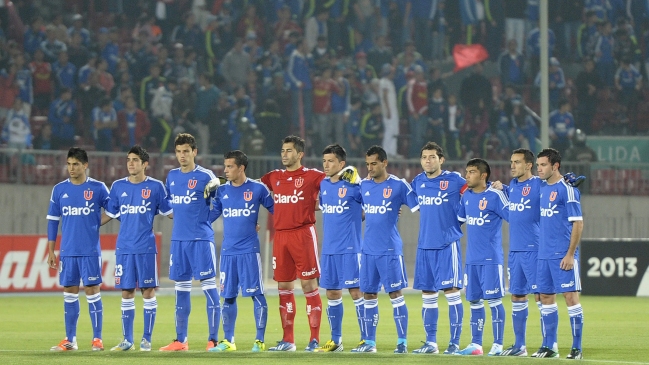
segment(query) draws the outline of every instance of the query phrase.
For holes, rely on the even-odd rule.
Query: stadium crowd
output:
[[[153,151],[172,151],[171,137],[183,131],[198,136],[199,150],[219,154],[238,148],[251,155],[275,154],[273,146],[290,132],[306,135],[308,155],[317,156],[328,143],[340,142],[352,157],[361,157],[369,145],[381,144],[390,156],[417,157],[423,141],[437,141],[453,160],[479,156],[497,160],[507,159],[511,150],[522,147],[537,152],[538,122],[528,110],[538,110],[539,62],[538,1],[500,0],[445,1],[441,0],[309,0],[132,0],[83,1],[77,0],[18,0],[0,2],[0,119],[3,143],[16,148],[65,149],[76,144],[102,151],[125,151],[137,143]],[[649,10],[643,0],[550,0],[550,119],[552,146],[564,154],[573,144],[582,146],[586,133],[632,133],[643,129],[643,75],[648,67]],[[471,74],[444,72],[450,68],[453,44],[480,43],[488,50],[489,60],[473,67]]]

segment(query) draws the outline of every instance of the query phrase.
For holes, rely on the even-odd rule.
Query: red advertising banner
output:
[[[48,252],[46,236],[38,235],[0,235],[0,293],[11,292],[60,291],[62,287],[58,284],[58,270],[49,268],[47,262]],[[116,234],[101,234],[100,239],[102,254],[102,290],[114,290],[115,280],[114,276],[115,264]],[[161,249],[161,234],[155,233],[158,253]],[[160,266],[160,258],[158,254],[158,269]],[[57,241],[57,248],[60,243],[60,235]],[[56,253],[58,258],[58,249]]]

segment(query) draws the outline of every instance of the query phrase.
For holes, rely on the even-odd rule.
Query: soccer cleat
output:
[[[176,339],[174,339],[173,342],[166,346],[160,348],[159,351],[188,351],[189,349],[188,342],[183,343]]]
[[[110,351],[125,351],[134,350],[134,344],[130,342],[128,342],[125,338],[121,343],[113,347],[112,347]]]
[[[536,353],[532,355],[532,357],[541,358],[557,358],[560,356],[559,355],[558,351],[554,351],[554,350],[547,347],[541,347]]]
[[[307,346],[304,351],[309,352],[315,352],[315,351],[319,346],[319,344],[317,340],[316,339],[312,339]]]
[[[236,345],[224,339],[218,343],[218,345],[213,347],[208,350],[210,352],[225,352],[236,351]]]
[[[502,353],[503,349],[503,345],[494,343],[492,346],[491,350],[489,351],[488,356],[498,356]]]
[[[76,342],[71,342],[67,340],[67,338],[63,340],[57,345],[50,348],[51,351],[73,351],[78,350],[78,347]]]
[[[438,354],[439,352],[438,346],[436,344],[427,342],[422,342],[423,344],[420,349],[415,349],[412,353],[419,354]]]
[[[408,353],[407,346],[405,343],[398,343],[397,346],[394,351],[395,354],[406,354]]]
[[[104,349],[103,343],[101,339],[99,338],[94,338],[92,342],[92,351],[103,351]]]
[[[262,352],[266,350],[266,346],[265,343],[257,339],[253,345],[251,352]]]
[[[476,345],[478,344],[470,343],[466,348],[455,353],[456,355],[475,356],[482,356],[483,354],[483,350],[481,345]]]
[[[525,346],[518,348],[513,345],[512,346],[502,351],[499,356],[517,356],[526,357],[528,354]]]
[[[565,358],[570,359],[583,359],[583,355],[581,350],[576,348],[572,348],[570,354]]]
[[[453,355],[457,354],[460,350],[458,345],[454,343],[449,343],[448,348],[442,353],[445,355]]]
[[[351,352],[354,353],[376,353],[377,351],[376,346],[363,340],[362,340],[357,347],[352,349]]]
[[[277,345],[269,348],[268,351],[278,351],[295,352],[296,348],[295,344],[288,342],[282,340],[277,342]]]
[[[152,349],[151,343],[147,340],[143,338],[140,344],[140,351],[151,351],[151,347]]]
[[[220,343],[216,340],[212,339],[209,339],[207,344],[206,347],[206,351],[212,351],[210,350],[214,348]]]
[[[332,340],[328,340],[323,346],[316,348],[314,352],[342,352],[344,348],[343,347],[342,343],[338,344],[337,344]]]

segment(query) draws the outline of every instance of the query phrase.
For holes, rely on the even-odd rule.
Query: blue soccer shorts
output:
[[[405,266],[402,255],[383,255],[375,256],[373,255],[361,254],[360,281],[360,288],[363,293],[378,293],[382,285],[386,293],[394,292],[406,288],[408,284]]]
[[[220,259],[220,280],[221,296],[224,298],[233,298],[237,297],[240,288],[243,297],[249,297],[264,294],[264,289],[262,276],[261,259],[259,253],[245,253],[247,254],[229,255],[222,255]]]
[[[418,249],[416,257],[414,283],[413,288],[419,290],[433,292],[453,288],[462,288],[462,268],[461,270],[462,259],[459,242],[455,241],[442,249]]]
[[[536,251],[515,251],[509,253],[508,264],[509,292],[512,294],[522,296],[532,293],[538,293],[538,287],[536,281],[537,270],[538,252]]]
[[[354,253],[348,253],[344,254],[323,254],[321,258],[321,268],[320,287],[331,290],[336,290],[354,288],[358,288],[360,284],[359,274],[360,258],[360,254]]]
[[[172,241],[170,250],[169,279],[176,281],[188,281],[193,279],[198,280],[208,279],[216,276],[216,257],[214,243],[205,240],[195,241]]]
[[[469,301],[475,301],[481,299],[493,299],[502,298],[504,295],[504,288],[503,265],[473,265],[467,264],[465,268],[465,277],[466,299]]]
[[[581,288],[579,258],[575,257],[573,269],[569,270],[563,270],[559,267],[562,259],[539,259],[537,269],[537,284],[539,293],[548,294],[552,294],[570,292],[579,292],[583,289]]]
[[[60,258],[59,267],[59,284],[65,287],[75,286],[79,286],[82,280],[84,286],[92,286],[102,284],[102,260],[100,256],[65,256]]]
[[[116,255],[115,275],[115,288],[124,290],[137,288],[156,288],[159,284],[158,275],[157,254],[151,253],[149,254],[120,254]]]

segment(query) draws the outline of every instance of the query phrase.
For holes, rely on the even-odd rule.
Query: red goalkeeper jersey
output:
[[[291,230],[315,224],[315,210],[321,181],[325,178],[325,174],[319,170],[302,167],[295,171],[279,170],[274,170],[264,175],[260,180],[273,192],[274,202],[274,206],[273,223],[275,230]]]

